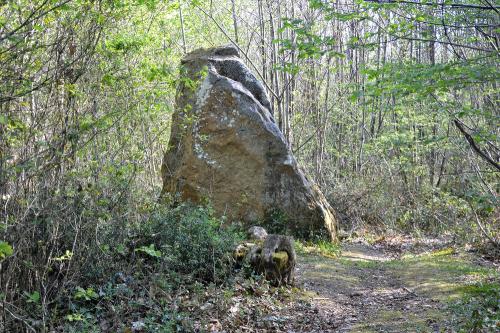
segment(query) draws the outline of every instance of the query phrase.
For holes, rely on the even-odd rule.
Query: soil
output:
[[[465,320],[472,311],[458,312],[450,307],[477,286],[478,282],[496,284],[500,281],[498,264],[481,258],[477,253],[456,250],[447,242],[436,240],[386,239],[370,244],[363,240],[343,244],[340,253],[336,247],[298,246],[295,286],[272,286],[259,275],[238,274],[232,284],[222,288],[212,285],[196,290],[179,290],[172,300],[169,312],[174,313],[177,330],[171,329],[166,331],[227,333],[272,333],[383,332],[456,332],[457,320]],[[146,319],[135,320],[135,325],[146,322]],[[128,327],[134,327],[133,323],[127,323]]]
[[[448,308],[453,301],[461,297],[465,286],[485,280],[498,278],[498,268],[492,264],[466,254],[458,254],[449,248],[424,252],[417,255],[404,253],[386,244],[375,246],[364,243],[352,243],[343,245],[341,257],[331,258],[319,255],[303,253],[298,256],[298,260],[296,281],[312,299],[312,304],[318,311],[317,320],[328,321],[328,325],[313,331],[322,332],[451,332],[452,315]]]

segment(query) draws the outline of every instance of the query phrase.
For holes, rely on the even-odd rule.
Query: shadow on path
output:
[[[335,259],[309,254],[300,254],[297,272],[297,282],[310,292],[315,305],[324,316],[334,319],[331,332],[441,332],[446,331],[449,324],[449,315],[446,303],[461,295],[460,291],[466,281],[479,278],[484,269],[448,252],[444,254],[431,254],[404,259],[392,259],[381,251],[364,244],[349,244],[344,246],[341,257]]]

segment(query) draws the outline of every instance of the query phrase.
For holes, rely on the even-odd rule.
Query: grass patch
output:
[[[429,269],[434,268],[442,272],[444,272],[459,275],[470,275],[487,276],[491,274],[492,270],[488,268],[479,266],[469,262],[469,258],[462,255],[458,254],[452,249],[448,249],[425,254],[406,256],[399,260],[387,262],[388,265],[395,266],[399,265],[404,266],[408,266],[410,265],[414,267],[425,267]]]
[[[341,248],[339,244],[330,242],[330,241],[321,240],[313,242],[303,242],[295,239],[295,251],[299,254],[318,254],[325,257],[332,258],[338,258],[341,253]]]
[[[344,258],[339,258],[338,260],[343,266],[350,267],[356,267],[360,268],[373,269],[383,265],[383,262],[379,261],[372,260],[360,259],[355,260]]]
[[[437,257],[448,256],[456,253],[456,250],[452,248],[447,248],[445,249],[437,250],[430,253],[429,256],[432,257]]]

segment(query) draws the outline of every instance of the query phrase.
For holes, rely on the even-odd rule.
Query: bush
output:
[[[485,283],[467,287],[466,294],[459,302],[452,307],[454,315],[454,323],[459,332],[497,332],[500,322],[500,285],[497,283]]]
[[[211,209],[185,204],[173,209],[163,208],[152,214],[148,221],[138,226],[136,230],[136,246],[135,250],[145,254],[161,265],[162,269],[172,273],[177,273],[197,281],[221,283],[230,275],[233,263],[232,252],[239,238],[235,231],[230,227],[223,226],[223,221],[214,217]]]
[[[222,283],[230,276],[232,265],[232,251],[238,237],[233,230],[222,225],[222,221],[214,217],[210,208],[185,205],[173,209],[159,206],[148,200],[134,204],[132,200],[118,200],[124,196],[117,195],[116,205],[101,203],[103,196],[93,195],[97,185],[90,188],[86,187],[69,199],[61,195],[55,196],[48,200],[47,209],[34,213],[18,223],[17,227],[0,233],[0,281],[4,281],[0,290],[0,299],[9,305],[7,316],[0,318],[0,328],[10,332],[25,331],[28,326],[37,329],[61,324],[80,327],[76,331],[88,331],[85,325],[93,325],[96,318],[104,311],[101,306],[95,304],[96,300],[114,305],[117,312],[127,313],[131,307],[122,301],[124,288],[130,292],[126,297],[146,297],[143,293],[144,285],[151,284],[167,293],[179,287],[196,281]],[[128,210],[130,208],[144,207],[140,212]]]
[[[324,241],[328,242],[330,238],[329,234],[325,227],[317,228],[311,225],[309,228],[299,227],[297,223],[283,211],[279,209],[272,209],[267,211],[264,218],[258,225],[262,226],[270,234],[279,234],[290,235],[297,239],[305,241]]]
[[[268,233],[273,234],[284,234],[288,235],[292,233],[290,229],[290,223],[289,219],[284,212],[278,209],[273,209],[265,213],[265,217],[260,225],[265,228]]]
[[[475,222],[478,217],[491,238],[498,237],[498,223],[495,219],[493,201],[490,197],[481,197],[477,192],[470,195],[445,189],[433,188],[426,184],[422,184],[420,188],[408,190],[396,181],[392,183],[390,179],[381,179],[375,182],[361,177],[331,186],[327,194],[330,202],[337,210],[341,226],[349,235],[356,234],[362,234],[366,231],[380,233],[391,231],[410,234],[436,236],[452,236],[457,243],[472,243],[478,246],[486,240],[483,233]]]

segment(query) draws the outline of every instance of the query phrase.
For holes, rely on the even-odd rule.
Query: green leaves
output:
[[[77,287],[76,290],[74,297],[76,300],[80,300],[89,301],[96,299],[99,297],[97,293],[91,288],[84,289],[80,287]]]
[[[293,50],[298,52],[298,59],[318,58],[324,55],[329,55],[333,57],[344,57],[344,54],[333,50],[333,46],[336,45],[336,40],[331,36],[319,36],[314,30],[314,25],[300,19],[283,18],[283,27],[279,31],[283,32],[288,29],[294,31],[297,37],[292,40],[286,38],[273,40],[273,43],[276,43],[280,45],[280,52],[283,53],[289,50]]]
[[[142,252],[152,257],[157,258],[161,258],[162,256],[162,255],[161,251],[155,249],[155,245],[153,244],[148,245],[150,246],[143,246],[136,249],[134,250],[137,252]]]
[[[0,261],[12,255],[13,253],[13,249],[11,245],[4,241],[0,241]]]
[[[84,316],[80,313],[76,313],[74,314],[69,314],[65,316],[65,319],[69,321],[70,322],[75,322],[82,321],[84,320]]]
[[[38,291],[34,291],[33,293],[24,292],[24,294],[27,299],[27,301],[28,303],[39,304],[40,300],[41,299],[40,294]]]
[[[293,75],[297,74],[300,70],[300,66],[296,65],[298,64],[288,63],[283,64],[285,65],[275,65],[273,68],[277,70],[292,74]]]
[[[73,253],[71,251],[67,250],[66,250],[64,254],[61,256],[54,259],[56,261],[62,262],[63,261],[71,260],[73,256]]]
[[[121,52],[126,53],[130,51],[136,51],[140,49],[144,45],[146,41],[142,39],[135,36],[129,36],[122,34],[124,35],[117,35],[114,39],[107,41],[107,47],[111,50],[117,52]]]
[[[142,224],[137,232],[144,239],[140,242],[151,245],[137,248],[134,252],[141,252],[150,257],[155,258],[154,263],[167,268],[171,272],[191,276],[198,281],[219,282],[225,279],[231,270],[231,252],[234,248],[236,236],[231,229],[221,227],[222,221],[213,217],[211,208],[200,207],[189,205],[181,205],[174,209],[160,209],[152,215],[150,220]]]

